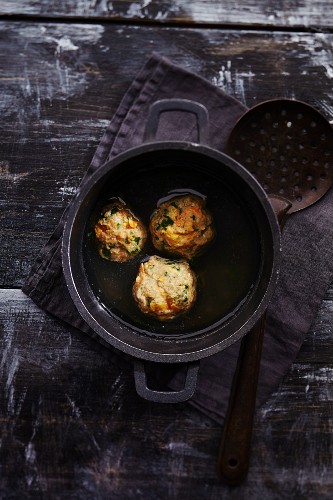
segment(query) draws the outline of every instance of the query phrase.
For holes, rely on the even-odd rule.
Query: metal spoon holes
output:
[[[235,458],[230,458],[228,461],[228,465],[232,468],[233,468],[237,467],[238,463],[238,460]]]

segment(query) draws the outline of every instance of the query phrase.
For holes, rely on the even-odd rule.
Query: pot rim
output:
[[[194,361],[214,354],[224,349],[244,336],[254,325],[265,311],[272,297],[278,279],[279,273],[281,246],[280,228],[275,214],[267,195],[262,187],[251,173],[235,160],[224,153],[206,145],[182,141],[154,141],[131,148],[109,160],[91,174],[84,185],[80,188],[69,206],[65,223],[62,242],[62,259],[65,278],[70,295],[78,311],[85,322],[108,344],[136,358],[153,361],[170,363]],[[217,161],[221,162],[244,180],[254,193],[263,209],[269,226],[272,239],[273,256],[270,275],[265,292],[253,314],[235,331],[226,338],[207,347],[193,351],[189,350],[180,353],[170,352],[160,353],[134,346],[116,337],[95,319],[87,304],[82,300],[71,265],[71,234],[79,208],[93,187],[114,168],[139,155],[159,151],[178,150],[202,154]],[[116,317],[116,323],[115,328],[123,329],[126,325]],[[183,341],[176,339],[178,344]],[[160,342],[160,338],[155,341]]]

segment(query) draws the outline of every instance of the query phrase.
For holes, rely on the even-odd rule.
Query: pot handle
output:
[[[150,401],[162,403],[175,403],[187,401],[194,393],[196,386],[197,378],[199,367],[199,361],[188,363],[186,376],[183,389],[179,391],[159,391],[148,388],[147,383],[147,378],[144,364],[145,363],[137,359],[134,362],[134,374],[136,390],[139,396]]]
[[[197,119],[198,129],[198,141],[200,144],[204,144],[208,142],[208,112],[205,106],[197,102],[185,99],[178,99],[163,99],[154,102],[150,107],[145,130],[144,135],[144,142],[155,141],[160,115],[162,112],[173,111],[183,111],[195,114]]]

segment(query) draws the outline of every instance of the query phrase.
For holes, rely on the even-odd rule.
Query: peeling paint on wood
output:
[[[229,0],[221,2],[220,0],[199,0],[195,2],[189,2],[185,0],[175,0],[171,2],[167,0],[140,0],[136,1],[120,0],[115,1],[107,0],[67,0],[60,2],[45,0],[37,2],[30,0],[21,1],[15,0],[3,0],[0,5],[0,15],[19,14],[25,16],[50,16],[55,18],[68,15],[80,18],[95,18],[139,21],[146,20],[158,22],[207,23],[212,24],[256,26],[261,25],[268,27],[301,27],[305,28],[332,27],[332,16],[327,15],[327,2],[320,0],[281,0],[278,5],[274,2],[258,2],[254,0]]]
[[[120,368],[106,349],[81,333],[61,325],[38,309],[19,289],[33,261],[55,227],[63,210],[74,194],[109,121],[133,78],[152,51],[157,51],[200,74],[249,106],[275,96],[303,98],[321,110],[333,121],[332,65],[333,35],[323,31],[333,23],[326,3],[318,0],[272,2],[203,0],[198,2],[145,0],[137,1],[80,0],[19,2],[0,1],[0,15],[9,16],[0,23],[0,103],[1,117],[0,200],[1,276],[0,305],[0,498],[140,499],[151,500],[181,498],[221,500],[289,498],[328,500],[332,497],[333,483],[332,463],[333,285],[329,289],[298,357],[280,386],[256,415],[249,477],[241,487],[232,489],[221,484],[216,477],[215,467],[221,431],[221,427],[188,405],[153,405],[140,399],[135,392],[132,369]],[[56,22],[58,16],[81,19],[91,17],[94,23]],[[25,22],[10,21],[10,14],[36,17]],[[272,30],[287,26],[303,27],[300,33]],[[103,19],[124,20],[123,24],[102,23]],[[212,25],[207,29],[194,27],[197,22]],[[210,29],[216,23],[223,23],[224,29]],[[240,25],[253,27],[249,31],[236,29]],[[183,27],[170,27],[180,21]]]
[[[135,393],[132,372],[121,371],[109,361],[109,353],[97,347],[92,340],[76,331],[70,332],[41,311],[19,290],[0,290],[0,327],[5,334],[0,339],[1,408],[5,407],[11,419],[2,424],[0,435],[0,468],[10,441],[11,453],[6,459],[6,474],[0,477],[2,491],[10,491],[10,479],[15,477],[15,492],[35,493],[42,490],[45,496],[51,496],[55,474],[62,497],[93,498],[144,498],[152,499],[185,497],[218,499],[271,498],[279,491],[279,498],[312,498],[329,499],[333,482],[331,463],[332,409],[332,362],[296,361],[279,388],[259,411],[255,423],[252,457],[248,479],[240,488],[232,489],[224,486],[216,479],[215,466],[221,428],[186,405],[161,405],[144,402]],[[317,360],[321,360],[321,340],[316,344]],[[323,348],[332,350],[332,336],[329,343]],[[24,472],[17,478],[15,471],[19,468]]]
[[[0,98],[2,145],[0,162],[1,192],[0,234],[3,242],[0,270],[1,284],[9,286],[20,286],[29,270],[31,263],[53,230],[65,207],[75,192],[88,166],[110,120],[131,81],[152,52],[156,50],[184,66],[192,69],[250,107],[262,100],[277,97],[295,97],[309,102],[325,113],[329,120],[333,120],[333,97],[331,73],[333,34],[241,32],[210,29],[186,29],[122,26],[82,25],[78,24],[0,23],[1,39],[0,66],[0,82],[3,88]],[[117,52],[111,49],[117,45]]]

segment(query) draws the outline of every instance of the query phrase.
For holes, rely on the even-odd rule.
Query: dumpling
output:
[[[96,237],[98,241],[99,252],[102,257],[106,259],[118,262],[125,262],[131,259],[139,253],[140,253],[147,239],[147,231],[144,225],[138,217],[134,215],[128,207],[120,200],[116,200],[105,207],[99,219],[94,228]]]
[[[202,253],[214,238],[215,234],[212,217],[205,205],[205,200],[197,195],[190,194],[186,195],[178,196],[160,204],[153,214],[151,218],[149,227],[153,244],[160,251],[190,259]]]
[[[160,320],[168,320],[172,319],[178,315],[187,311],[191,308],[196,298],[196,278],[195,274],[190,267],[187,261],[181,260],[171,260],[154,255],[150,257],[147,261],[141,263],[137,277],[133,286],[133,296],[137,304],[141,311]]]

